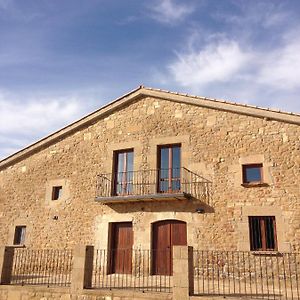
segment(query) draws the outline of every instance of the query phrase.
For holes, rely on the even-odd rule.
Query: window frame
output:
[[[182,157],[182,144],[180,143],[175,143],[173,144],[169,144],[157,145],[157,184],[156,188],[158,193],[173,193],[180,192],[181,190],[181,179]],[[163,170],[164,170],[161,166],[161,158],[162,150],[164,149],[168,149],[169,154],[168,163],[169,168],[165,170],[168,170],[168,177],[164,178],[163,179],[160,173],[162,169]],[[172,150],[176,147],[180,148],[179,159],[180,161],[179,168],[173,168],[173,154]],[[165,192],[161,187],[161,182],[163,181],[168,182],[168,188]],[[175,189],[173,189],[172,185],[174,181],[179,181],[180,186],[179,190]],[[179,176],[175,177],[172,174],[172,170],[178,169],[179,171]]]
[[[263,163],[254,163],[252,164],[243,164],[242,167],[242,179],[243,185],[259,185],[264,183],[263,174]],[[247,175],[246,173],[248,168],[259,168],[260,174],[260,179],[259,181],[255,180],[251,181],[247,180]]]
[[[276,217],[274,216],[248,216],[249,232],[250,247],[250,251],[278,251],[277,233],[276,224]],[[266,220],[271,218],[273,227],[272,238],[274,242],[274,248],[267,248],[267,235],[272,233],[268,233],[267,231]],[[253,223],[255,219],[259,222],[259,228],[261,240],[261,248],[256,248],[255,245],[254,238],[255,232],[253,232]]]
[[[132,191],[130,193],[130,186],[132,190],[133,189],[133,178],[131,178],[131,180],[127,178],[128,174],[132,173],[132,177],[133,177],[134,171],[134,148],[129,148],[127,149],[122,149],[113,151],[113,155],[112,174],[112,196],[122,196],[129,195],[133,193]],[[128,158],[127,154],[132,152],[133,158],[132,165],[133,171],[127,171],[128,162]],[[123,170],[119,172],[118,167],[118,163],[120,158],[120,154],[124,154],[124,161]],[[118,193],[118,185],[122,185],[120,186],[123,187],[124,192]],[[118,179],[118,174],[123,172],[122,179],[119,183]]]
[[[62,185],[58,185],[56,186],[52,186],[52,189],[51,200],[54,201],[60,200],[62,197],[63,190],[63,186]]]
[[[26,225],[19,225],[15,226],[15,228],[13,241],[13,245],[16,246],[21,246],[25,245],[26,237]]]

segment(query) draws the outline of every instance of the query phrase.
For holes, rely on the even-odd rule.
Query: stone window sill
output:
[[[25,244],[20,245],[16,245],[10,244],[12,245],[8,245],[7,247],[14,248],[26,248]]]
[[[243,183],[240,185],[246,188],[259,187],[268,187],[269,185],[269,184],[261,182],[255,182],[251,183]]]
[[[268,250],[266,251],[251,251],[252,254],[256,256],[282,256],[282,253],[276,250]]]

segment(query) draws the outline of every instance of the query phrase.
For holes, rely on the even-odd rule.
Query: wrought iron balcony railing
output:
[[[182,167],[183,168],[159,169],[121,172],[97,175],[97,185],[96,200],[109,200],[109,198],[119,199],[124,198],[138,199],[165,198],[188,198],[193,197],[199,199],[208,198],[210,191],[211,182],[186,168]]]

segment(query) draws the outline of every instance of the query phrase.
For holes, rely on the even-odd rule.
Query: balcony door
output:
[[[158,192],[163,193],[170,193],[179,192],[181,188],[180,189],[181,157],[181,144],[176,144],[174,145],[160,146],[158,149]]]
[[[128,149],[130,150],[124,150],[115,152],[114,165],[114,177],[113,175],[114,181],[114,195],[128,195],[132,194],[133,190],[133,149]]]

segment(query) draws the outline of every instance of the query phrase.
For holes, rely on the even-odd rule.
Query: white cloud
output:
[[[201,89],[206,87],[211,84],[233,82],[239,81],[240,83],[245,82],[271,88],[275,91],[286,90],[291,91],[296,89],[300,89],[300,41],[291,36],[289,39],[284,39],[283,44],[267,51],[252,50],[249,44],[247,50],[241,47],[237,41],[233,40],[224,40],[208,43],[204,48],[198,49],[191,49],[186,52],[176,53],[176,58],[168,67],[170,77],[182,86]]]
[[[206,31],[202,28],[198,29],[191,33],[183,43],[186,47],[177,51],[174,59],[168,64],[164,80],[164,85],[181,86],[187,88],[194,93],[215,98],[233,99],[239,102],[243,102],[290,111],[299,112],[300,108],[299,96],[300,92],[300,42],[299,37],[300,23],[295,13],[289,6],[282,2],[262,1],[254,4],[246,2],[233,1],[231,2],[236,8],[235,12],[229,11],[217,10],[211,13],[212,18],[224,24],[224,31],[222,26],[216,31]]]
[[[193,45],[187,50],[177,53],[175,58],[167,67],[163,84],[182,86],[194,93],[209,97],[231,99],[235,101],[254,104],[267,107],[276,108],[288,111],[300,112],[300,106],[299,96],[300,92],[300,43],[299,39],[295,38],[295,34],[286,34],[276,46],[265,49],[257,49],[253,48],[251,42],[243,41],[243,46],[236,40],[226,40],[223,36],[211,39],[207,39],[205,46],[201,48],[199,45],[190,40],[195,38],[195,34],[185,43]]]
[[[0,133],[11,134],[9,133],[29,134],[37,130],[46,132],[58,126],[68,122],[78,115],[80,110],[79,105],[75,99],[71,99],[67,102],[62,100],[50,99],[39,101],[34,99],[27,102],[8,101],[5,96],[1,95],[0,98]]]
[[[8,92],[0,91],[0,159],[14,152],[59,129],[84,115],[90,107],[87,105],[83,107],[83,101],[80,102],[75,96],[65,97],[45,97],[42,99],[38,99],[35,97],[27,98],[25,96],[22,102],[16,99],[20,99],[20,95],[13,94]]]
[[[213,42],[202,49],[198,50],[191,50],[181,54],[177,54],[177,58],[169,67],[172,76],[180,85],[195,88],[195,87],[200,88],[212,82],[226,82],[232,80],[246,65],[250,59],[250,55],[241,49],[237,42],[226,40],[219,42]]]
[[[286,41],[286,44],[279,48],[269,52],[260,55],[260,63],[257,67],[258,71],[258,78],[257,76],[258,83],[267,85],[276,90],[292,90],[300,88],[300,55],[299,57],[300,49],[300,41],[295,39]]]
[[[246,28],[250,26],[256,26],[258,25],[266,28],[271,27],[281,26],[289,22],[295,18],[295,17],[291,11],[286,11],[284,7],[287,4],[283,2],[262,1],[258,1],[254,3],[250,1],[232,1],[231,4],[233,4],[239,13],[234,14],[228,11],[218,11],[214,12],[212,16],[216,19],[224,21],[234,26],[238,26],[238,29],[242,28]]]
[[[172,0],[158,0],[157,2],[156,0],[156,5],[150,7],[151,15],[150,13],[151,17],[158,21],[162,23],[167,23],[171,24],[175,22],[181,21],[186,17],[191,14],[194,10],[194,7],[190,5],[181,3],[179,4],[174,2],[176,1]]]

